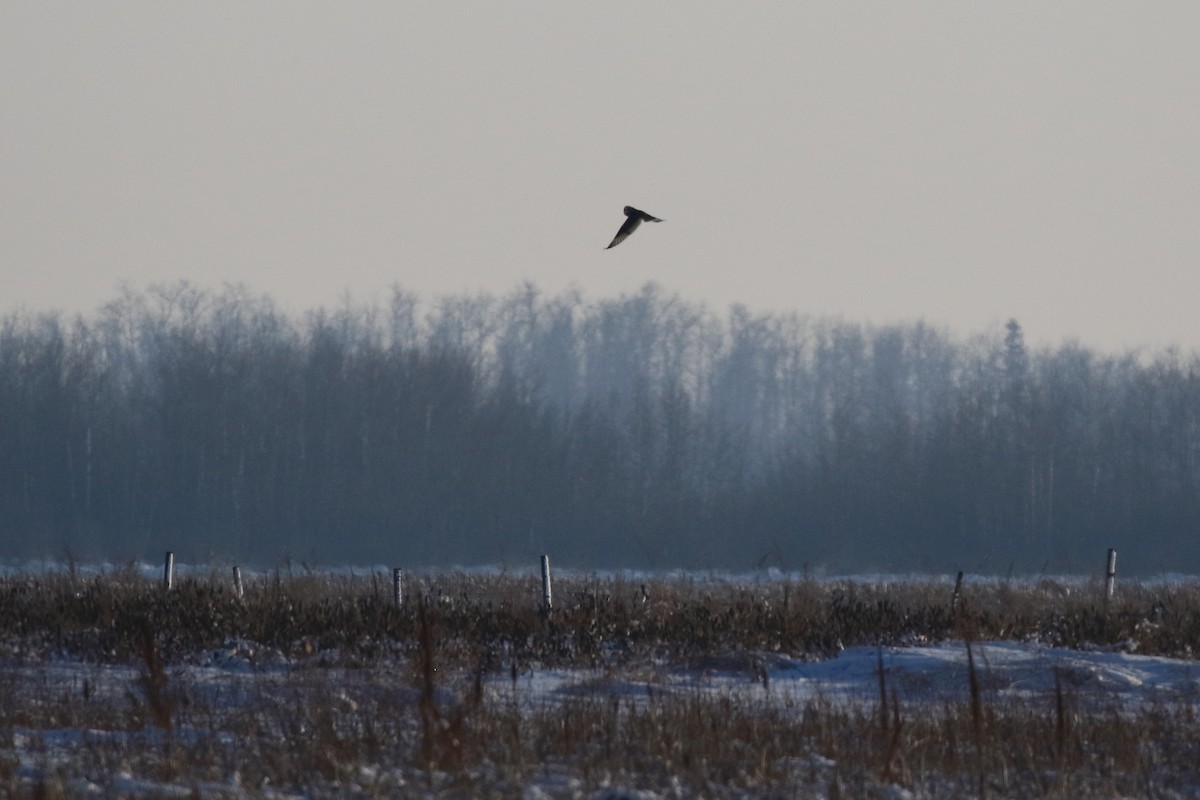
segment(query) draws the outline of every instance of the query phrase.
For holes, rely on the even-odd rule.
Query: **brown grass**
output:
[[[480,658],[495,667],[496,649],[511,650],[521,664],[597,665],[654,655],[679,660],[719,651],[746,650],[826,655],[844,646],[911,643],[953,637],[1026,640],[1067,647],[1090,645],[1123,646],[1144,654],[1191,657],[1200,637],[1200,589],[1195,586],[1125,584],[1106,613],[1099,584],[1081,586],[1051,581],[1029,584],[991,583],[965,587],[958,608],[951,609],[953,588],[944,582],[864,583],[814,580],[747,585],[717,580],[661,580],[637,584],[620,579],[570,578],[556,581],[556,611],[539,615],[540,591],[533,576],[447,574],[421,578],[408,596],[424,598],[428,620],[442,631],[448,650],[442,657],[455,666],[474,666]],[[126,663],[144,654],[143,627],[149,624],[163,659],[176,662],[238,637],[294,655],[306,650],[338,650],[342,658],[371,660],[398,648],[410,654],[418,645],[418,601],[396,609],[386,576],[339,577],[273,574],[247,582],[245,599],[236,598],[225,576],[181,580],[169,594],[157,582],[119,572],[88,578],[62,574],[0,577],[0,645],[111,663]]]
[[[1105,645],[1188,658],[1200,637],[1200,590],[1193,586],[1125,585],[1105,614],[1099,587],[1057,583],[966,585],[954,610],[950,583],[912,581],[886,584],[804,581],[748,585],[718,580],[638,580],[571,578],[556,581],[556,611],[539,615],[536,577],[436,575],[409,582],[409,605],[392,605],[389,579],[275,574],[246,582],[246,597],[237,600],[222,576],[182,580],[171,593],[129,571],[87,578],[75,573],[0,578],[0,796],[74,796],[87,781],[117,795],[156,796],[156,786],[183,786],[204,797],[255,795],[269,788],[321,796],[507,797],[534,783],[552,797],[587,797],[606,789],[641,790],[649,796],[882,797],[902,786],[918,797],[1188,796],[1200,783],[1200,731],[1194,702],[1122,712],[1082,704],[1063,680],[1043,706],[992,700],[979,687],[972,652],[969,700],[961,705],[904,705],[881,669],[877,702],[851,706],[821,700],[799,703],[773,693],[763,668],[757,693],[655,693],[632,697],[598,691],[533,704],[517,687],[519,675],[548,667],[593,669],[599,684],[673,665],[697,665],[722,654],[779,652],[818,659],[845,645],[893,645],[951,638],[1038,640],[1060,646]],[[260,670],[215,681],[181,666],[202,662],[206,651],[231,648],[286,656],[282,669],[249,659]],[[55,663],[66,657],[83,663],[69,683],[43,678],[31,665]]]

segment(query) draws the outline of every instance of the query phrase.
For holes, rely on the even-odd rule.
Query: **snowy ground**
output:
[[[879,703],[881,661],[886,692],[906,708],[960,704],[970,701],[967,650],[961,641],[900,648],[854,647],[823,661],[798,660],[775,654],[739,653],[715,655],[689,665],[652,664],[620,671],[534,669],[517,676],[491,675],[484,686],[488,701],[518,706],[531,713],[585,698],[641,704],[708,695],[799,709],[812,700],[828,707],[869,709]],[[409,672],[399,669],[357,670],[326,668],[241,644],[208,653],[199,663],[167,667],[168,684],[187,706],[205,711],[179,711],[169,746],[199,745],[212,735],[236,739],[238,726],[214,721],[267,705],[309,702],[316,695],[330,708],[351,711],[383,694],[399,707],[419,702]],[[1078,706],[1132,713],[1147,707],[1200,707],[1200,666],[1196,662],[1109,651],[1076,651],[1004,642],[985,642],[972,647],[985,703],[1025,702],[1051,710],[1056,689],[1070,694]],[[24,714],[14,713],[7,724],[0,724],[0,759],[16,785],[33,786],[53,775],[66,776],[60,785],[68,796],[164,797],[168,796],[298,796],[263,784],[245,786],[237,770],[208,783],[147,774],[133,763],[87,777],[70,768],[95,748],[113,747],[131,753],[168,747],[167,736],[154,726],[133,726],[92,714],[91,723],[47,727],[18,724]],[[68,698],[78,704],[121,711],[139,705],[145,669],[57,660],[49,663],[25,664],[0,661],[0,687],[22,695],[27,711]],[[542,775],[523,787],[525,797],[666,797],[671,792],[593,792],[562,776]],[[460,702],[462,692],[442,686],[434,699],[444,709]],[[361,786],[350,795],[377,796]],[[897,788],[894,797],[915,796]]]
[[[621,670],[531,669],[520,674],[515,686],[506,674],[491,675],[485,684],[491,696],[541,708],[570,696],[613,695],[634,700],[709,692],[779,698],[800,704],[813,700],[848,706],[877,704],[880,690],[879,663],[883,664],[886,689],[903,703],[944,705],[969,701],[968,652],[961,641],[910,647],[853,647],[822,661],[803,660],[772,653],[735,653],[711,656],[689,665],[654,664]],[[1149,704],[1200,704],[1200,662],[1109,651],[1081,651],[1005,642],[975,643],[972,647],[983,695],[994,701],[1052,698],[1057,686],[1098,707],[1137,710]],[[235,706],[242,694],[272,685],[287,676],[316,672],[316,665],[245,645],[233,645],[227,650],[212,650],[201,664],[167,667],[171,679]],[[18,685],[55,695],[86,690],[91,698],[121,699],[145,671],[140,667],[89,664],[74,661],[28,664],[0,660],[0,681],[7,686]],[[379,680],[387,680],[390,674],[384,669]]]
[[[944,705],[969,701],[968,663],[965,645],[959,641],[926,646],[895,648],[855,647],[822,661],[797,660],[776,654],[743,653],[712,657],[695,667],[655,670],[636,678],[557,671],[530,674],[522,683],[526,701],[543,702],[563,694],[614,693],[633,698],[701,691],[768,695],[800,704],[812,700],[849,705],[877,704],[880,690],[879,664],[882,659],[886,689],[903,703]],[[1068,650],[1005,642],[975,643],[973,652],[983,695],[995,701],[1052,699],[1057,686],[1094,706],[1134,711],[1148,704],[1200,704],[1200,666],[1198,662],[1114,652]]]
[[[602,725],[635,709],[720,707],[776,720],[804,715],[814,708],[862,720],[878,720],[882,689],[890,712],[910,730],[919,715],[946,720],[970,706],[972,677],[965,642],[916,640],[903,647],[849,647],[827,657],[762,651],[713,652],[688,658],[616,660],[604,668],[493,667],[478,683],[470,672],[437,675],[432,693],[423,698],[419,668],[397,649],[367,663],[333,652],[282,651],[239,639],[156,670],[144,663],[100,664],[26,647],[20,640],[0,641],[0,796],[133,797],[508,797],[613,800],[696,796],[697,788],[639,772],[580,770],[582,756],[548,758],[544,763],[497,764],[485,758],[435,772],[420,767],[422,701],[431,700],[440,725],[449,726],[470,703],[499,736],[507,725],[545,726],[561,712],[580,724]],[[1151,744],[1147,773],[1135,794],[1200,799],[1200,769],[1193,721],[1200,710],[1200,661],[1140,655],[1133,640],[1112,646],[1066,649],[1032,641],[981,641],[970,645],[979,700],[1002,713],[1019,707],[1047,719],[1067,708],[1084,743],[1089,720],[1135,719],[1131,735],[1188,741],[1187,747]],[[758,772],[771,778],[750,790],[709,787],[699,794],[717,797],[819,797],[832,795],[907,798],[965,796],[962,768],[973,748],[964,736],[956,774],[939,778],[936,766],[906,777],[887,760],[857,767],[858,782],[840,791],[850,746],[835,754],[815,746],[789,751]],[[1058,785],[1057,796],[1089,796],[1097,786],[1108,795],[1121,780],[1110,760],[1092,764],[1085,752],[1072,767],[1085,778],[1059,785],[1051,772],[1010,780],[1010,792],[991,790],[989,796],[1043,796],[1035,787]],[[765,573],[751,576],[687,575],[673,578],[692,583],[757,585],[809,578]],[[1047,591],[1054,597],[1095,591],[1095,581],[1056,578]],[[880,584],[913,580],[900,575],[821,579]],[[389,576],[381,567],[329,572],[334,576]],[[154,581],[160,568],[133,564],[124,570]],[[225,569],[184,567],[183,575],[223,576]],[[623,573],[596,578],[637,586],[639,575]],[[1195,580],[1165,576],[1160,584],[1173,587]],[[529,761],[537,742],[515,759]],[[969,577],[969,586],[998,580]],[[40,571],[25,564],[23,575]]]

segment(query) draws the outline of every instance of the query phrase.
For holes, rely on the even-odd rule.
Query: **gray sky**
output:
[[[552,294],[574,285],[592,299],[636,290],[648,280],[721,312],[731,303],[879,323],[921,319],[966,335],[1019,318],[1031,343],[1055,344],[1069,337],[1102,349],[1200,345],[1200,2],[703,3],[699,2],[576,3],[20,2],[0,8],[0,309],[89,311],[114,296],[119,283],[187,279],[208,289],[238,281],[295,309],[337,305],[346,291],[359,301],[385,300],[395,282],[428,297],[467,290],[506,293],[528,278]],[[607,251],[627,203],[666,219]]]

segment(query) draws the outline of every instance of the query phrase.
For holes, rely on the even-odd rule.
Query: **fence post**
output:
[[[552,610],[552,598],[549,555],[541,555],[541,566],[543,597],[543,609],[546,613]]]
[[[952,597],[952,601],[951,612],[956,612],[960,602],[964,575],[963,570],[958,570]]]
[[[402,568],[393,568],[392,581],[393,587],[393,600],[396,607],[403,606]]]
[[[234,592],[237,599],[244,599],[244,589],[240,567],[235,565],[232,569]]]
[[[1116,562],[1117,553],[1114,548],[1110,548],[1107,553],[1105,576],[1105,607],[1113,597],[1115,588]]]
[[[169,591],[173,587],[174,571],[174,555],[173,551],[166,551],[163,575],[163,586],[164,590]]]

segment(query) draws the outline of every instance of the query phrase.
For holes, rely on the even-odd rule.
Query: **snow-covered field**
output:
[[[1200,661],[1138,654],[1133,641],[1068,649],[1031,641],[987,640],[967,644],[956,638],[897,646],[852,645],[827,654],[727,648],[680,657],[648,657],[577,666],[530,663],[438,671],[434,644],[423,674],[422,650],[397,646],[369,662],[332,650],[272,647],[237,638],[174,662],[155,663],[153,652],[127,663],[100,663],[69,654],[30,650],[10,634],[0,648],[0,795],[87,797],[581,797],[949,797],[978,795],[977,771],[989,796],[1121,796],[1200,797],[1196,725],[1200,706]],[[1132,775],[1119,750],[1143,742],[1147,751],[1132,760],[1147,774]],[[1036,758],[1039,749],[1057,753],[1051,768],[1035,768]]]
[[[525,702],[545,702],[563,694],[614,693],[631,698],[702,691],[774,699],[799,705],[813,701],[852,707],[878,705],[880,690],[879,663],[883,664],[885,687],[890,695],[894,688],[900,703],[941,705],[968,702],[970,697],[966,647],[961,641],[908,647],[852,647],[831,658],[816,661],[798,660],[776,654],[739,653],[713,656],[698,667],[656,670],[635,680],[625,676],[608,677],[568,670],[531,674],[522,685]],[[1200,662],[1105,651],[1085,652],[1009,642],[974,643],[973,652],[983,695],[994,702],[1018,701],[1039,702],[1053,698],[1057,685],[1091,706],[1133,711],[1152,705],[1183,703],[1200,705]]]
[[[244,735],[248,762],[259,749],[252,734],[240,729],[239,718],[260,713],[268,721],[289,706],[321,702],[333,719],[346,719],[371,702],[394,708],[418,705],[419,692],[399,666],[368,670],[322,669],[312,663],[236,645],[209,653],[199,664],[168,666],[164,691],[171,693],[178,721],[168,730],[134,720],[144,704],[145,668],[61,660],[35,664],[0,661],[0,686],[14,695],[0,727],[0,756],[11,787],[58,786],[66,796],[128,797],[243,796],[283,797],[404,794],[453,795],[451,778],[442,775],[430,789],[408,770],[396,769],[389,776],[367,763],[351,774],[320,781],[318,770],[308,791],[296,791],[253,782],[253,770],[238,764],[239,737]],[[822,661],[799,660],[775,654],[741,653],[714,655],[705,662],[691,666],[649,665],[626,671],[532,669],[516,677],[491,675],[484,684],[485,702],[512,705],[528,716],[583,699],[646,705],[707,696],[754,708],[802,709],[816,703],[871,715],[879,703],[881,662],[886,693],[912,714],[915,706],[942,707],[970,702],[967,649],[960,641],[899,648],[853,647]],[[1192,661],[1097,650],[1085,652],[1006,642],[985,642],[972,646],[985,704],[1020,702],[1051,710],[1057,687],[1091,710],[1133,715],[1147,708],[1200,709],[1200,665]],[[520,789],[525,797],[680,797],[681,788],[592,787],[563,767],[530,776]],[[228,748],[229,770],[206,780],[173,776],[166,765],[171,750]],[[60,702],[108,710],[94,715],[98,724],[22,725],[22,717]],[[279,729],[280,737],[317,735],[319,714],[297,707],[294,730]],[[433,699],[444,710],[465,702],[463,692],[440,686]],[[890,797],[918,796],[896,784],[867,787]],[[818,777],[806,790],[829,789],[819,775],[834,766],[813,757]],[[1198,785],[1177,796],[1200,796]]]

